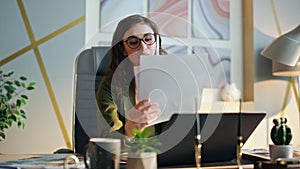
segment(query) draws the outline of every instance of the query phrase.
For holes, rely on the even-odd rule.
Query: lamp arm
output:
[[[297,76],[293,78],[292,77],[293,81],[292,85],[294,92],[297,104],[298,111],[300,112],[300,105],[299,98],[299,94],[297,90],[296,83],[294,78],[300,78]],[[299,88],[299,83],[298,86]]]
[[[298,76],[292,77],[291,75],[289,82],[287,86],[285,95],[283,104],[281,109],[280,116],[280,117],[284,117],[285,112],[285,108],[287,105],[287,103],[289,92],[292,85],[293,90],[297,105],[297,108],[300,114],[300,103],[299,96],[296,85],[295,80],[295,78],[299,78]]]
[[[293,80],[292,79],[294,78],[290,77],[290,79],[286,89],[284,100],[281,110],[280,115],[280,117],[284,117],[285,111],[285,107],[287,106],[287,102],[289,93],[291,86]]]

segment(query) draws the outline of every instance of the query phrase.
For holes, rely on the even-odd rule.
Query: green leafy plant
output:
[[[2,141],[6,138],[5,131],[7,129],[13,125],[15,123],[20,128],[24,128],[25,124],[23,119],[26,119],[26,112],[24,108],[23,107],[27,102],[29,98],[25,93],[28,91],[34,90],[35,88],[35,82],[27,82],[27,77],[23,76],[20,77],[15,79],[13,76],[14,72],[4,73],[1,69],[0,71],[0,141]]]
[[[285,117],[280,117],[280,119],[274,119],[273,121],[274,125],[271,130],[271,138],[274,144],[277,145],[288,145],[290,142],[292,138],[292,133],[290,127],[286,126],[287,120]]]
[[[130,152],[136,153],[149,152],[154,152],[159,153],[160,151],[157,147],[162,144],[161,143],[158,139],[157,136],[154,136],[150,137],[152,132],[151,128],[147,128],[142,131],[137,129],[133,129],[133,132],[135,136],[132,140],[128,141],[126,145]]]

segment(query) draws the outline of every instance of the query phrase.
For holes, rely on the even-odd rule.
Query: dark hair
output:
[[[123,40],[126,31],[132,27],[137,24],[145,24],[149,26],[153,31],[153,33],[158,34],[158,28],[156,24],[152,21],[144,16],[138,15],[132,15],[125,18],[119,22],[113,36],[112,43],[112,47],[110,50],[110,62],[109,69],[107,75],[112,77],[111,88],[112,86],[112,94],[114,101],[118,106],[118,107],[122,107],[123,103],[123,96],[128,96],[129,92],[129,86],[136,86],[132,64],[129,59],[125,59],[128,58],[124,51]],[[164,54],[166,53],[161,47],[161,38],[159,37],[160,54]],[[124,115],[124,112],[119,112],[120,114]],[[118,109],[120,111],[123,109]]]
[[[156,24],[148,18],[137,14],[135,14],[127,17],[121,20],[118,24],[113,36],[112,43],[112,47],[110,51],[110,55],[111,57],[109,69],[110,69],[110,73],[113,73],[121,62],[127,57],[124,53],[123,39],[125,32],[131,28],[133,26],[139,23],[145,24],[149,26],[153,31],[155,34],[159,34],[158,32],[158,28]],[[159,39],[160,45],[159,43],[160,49],[160,53],[162,54],[166,53],[161,47],[161,39],[159,35]]]

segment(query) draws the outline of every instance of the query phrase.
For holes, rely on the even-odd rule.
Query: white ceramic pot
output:
[[[128,156],[127,160],[126,169],[157,169],[157,154],[154,152],[146,152],[138,154],[133,154],[129,153]]]
[[[270,159],[272,163],[276,163],[276,159],[281,158],[292,158],[293,156],[293,146],[291,145],[276,145],[270,144],[269,147]]]

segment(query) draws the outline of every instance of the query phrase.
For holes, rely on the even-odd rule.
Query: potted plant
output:
[[[16,79],[12,77],[14,73],[13,71],[8,73],[4,73],[1,69],[0,72],[0,141],[3,141],[6,137],[5,131],[14,124],[17,124],[17,127],[22,127],[23,129],[25,125],[24,121],[26,118],[26,112],[24,108],[23,107],[27,102],[29,98],[28,97],[25,93],[26,91],[30,91],[35,89],[35,82],[27,82],[27,78],[24,76],[17,78]]]
[[[132,140],[127,141],[127,147],[129,152],[128,155],[126,168],[129,169],[157,169],[157,154],[161,151],[156,147],[162,144],[160,143],[157,137],[158,136],[154,136],[150,137],[152,132],[151,128],[147,128],[142,131],[134,128],[133,132],[135,136]]]
[[[278,119],[274,119],[273,121],[274,125],[271,130],[271,139],[274,144],[270,144],[269,148],[270,154],[271,162],[276,162],[276,159],[279,158],[289,158],[293,157],[293,147],[290,143],[290,142],[292,138],[292,133],[290,127],[287,126],[287,120],[285,117],[281,117]]]

